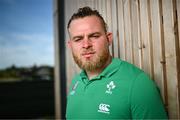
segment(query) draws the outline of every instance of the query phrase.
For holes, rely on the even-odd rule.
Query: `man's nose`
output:
[[[91,40],[87,38],[86,37],[83,41],[83,48],[88,48],[92,46]]]

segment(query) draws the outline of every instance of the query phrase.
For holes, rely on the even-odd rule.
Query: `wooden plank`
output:
[[[72,6],[77,4],[79,6],[76,8],[88,6],[94,8],[94,0],[73,0],[75,1],[71,0],[72,3],[71,3]],[[74,5],[73,3],[74,1],[75,3]],[[74,8],[76,7],[75,5]]]
[[[106,11],[106,16],[105,20],[108,26],[108,31],[111,32],[112,32],[112,8],[111,7],[112,1],[108,0],[105,2],[107,2],[106,6],[107,12]],[[110,48],[110,52],[113,56],[113,49],[111,44]]]
[[[144,1],[140,1],[140,11],[141,27],[141,34],[142,46],[141,46],[143,50],[142,51],[143,58],[142,63],[142,67],[145,71],[146,72],[150,74],[150,76],[153,76],[152,73],[153,75],[152,70],[152,62],[151,58],[154,57],[150,54],[152,54],[151,51],[151,47],[153,46],[151,46],[150,25],[149,13],[148,8],[148,0],[142,0]]]
[[[102,8],[101,4],[102,6],[102,0],[98,0],[97,3],[98,1],[98,11],[101,13],[103,13]]]
[[[118,32],[119,46],[119,51],[120,57],[123,61],[124,60],[126,59],[125,48],[125,39],[124,24],[124,14],[123,1],[122,0],[118,0],[117,3],[117,12],[118,18],[117,16],[118,22],[117,20],[118,24]]]
[[[85,0],[85,6],[88,6],[92,8],[93,10],[94,6],[94,0]]]
[[[134,64],[139,67],[141,68],[142,64],[142,51],[141,46],[140,31],[140,27],[139,12],[139,5],[138,0],[133,0],[131,3],[131,13],[132,29],[132,34],[133,50],[133,61],[134,59],[133,64]]]
[[[97,3],[96,5],[97,0],[93,0],[93,8],[96,9],[97,7]]]
[[[131,51],[133,51],[132,47],[133,49],[132,44],[132,38],[131,23],[131,15],[130,11],[131,13],[130,6],[130,0],[123,0],[124,8],[124,21],[125,27],[124,25],[125,29],[125,38],[126,42],[125,46],[126,44],[125,48],[126,52],[126,58],[127,56],[126,60],[131,63],[133,63],[133,52]]]
[[[178,38],[179,44],[179,52],[180,50],[180,0],[176,0],[177,4],[176,3],[177,7],[177,18],[178,22],[177,20],[178,26],[178,34],[179,40]]]
[[[178,52],[179,61],[178,62],[178,73],[179,71],[178,76],[179,74],[178,79],[178,98],[179,96],[178,102],[179,106],[178,107],[178,118],[180,118],[180,80],[179,82],[180,78],[180,0],[176,0],[177,15],[178,30],[178,31],[177,35],[178,33],[177,37],[178,35],[177,41],[179,42],[179,46],[177,47],[179,47]]]
[[[177,71],[176,50],[174,30],[174,21],[173,4],[172,0],[163,0],[162,3],[163,12],[164,30],[165,49],[165,51],[166,69],[167,82],[168,96],[168,107],[169,117],[175,119],[179,118],[178,117],[178,105],[177,101],[178,99],[177,95],[178,91],[177,87],[178,75]]]
[[[102,10],[101,13],[104,19],[107,18],[106,13],[107,12],[106,5],[106,0],[102,0],[101,2],[101,6]]]
[[[162,12],[159,4],[159,1],[155,0],[151,0],[150,3],[151,16],[152,34],[152,38],[153,52],[154,74],[154,79],[156,82],[159,88],[160,88],[161,94],[163,98],[165,105],[167,105],[167,100],[166,96],[167,92],[166,87],[167,86],[165,74],[165,64],[164,47],[164,41],[162,31],[163,31],[162,27],[161,16]]]
[[[116,0],[112,0],[112,5],[111,3],[112,7],[111,5],[112,11],[111,15],[112,13],[112,25],[113,39],[113,47],[112,45],[113,49],[113,57],[119,57],[119,49],[118,51],[119,47],[119,44],[117,34],[117,11],[116,4],[117,6]]]
[[[74,1],[78,6],[79,7],[77,8],[82,7],[88,6],[93,8],[94,6],[94,0],[73,0],[75,1],[71,0],[72,4]],[[74,4],[71,5],[73,6]],[[75,5],[74,8],[76,7]]]
[[[85,6],[85,2],[82,0],[77,0],[78,1],[76,2],[78,6],[78,8]],[[77,1],[75,0],[74,2]],[[73,5],[73,4],[72,3],[72,5]]]
[[[77,73],[79,71],[77,66],[74,61],[72,56],[71,53],[70,49],[66,47],[66,66],[67,82],[67,88],[71,87],[70,86],[71,81],[75,73]],[[66,27],[68,23],[67,23],[69,20],[71,16],[74,12],[78,10],[78,0],[66,0],[65,3],[65,21]],[[65,34],[66,32],[65,36],[66,42],[69,40],[69,36],[67,30],[68,29],[64,29],[66,30]],[[67,90],[69,90],[68,88]],[[67,46],[67,43],[66,44]]]

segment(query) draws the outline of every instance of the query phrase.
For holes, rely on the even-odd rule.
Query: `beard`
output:
[[[89,59],[86,59],[84,60],[80,57],[74,52],[72,53],[73,55],[74,60],[78,66],[82,69],[86,70],[87,71],[92,71],[103,68],[106,63],[108,60],[110,55],[109,53],[109,49],[105,47],[104,48],[99,54],[94,54],[93,58]],[[90,52],[94,50],[90,49],[88,50],[82,52]]]

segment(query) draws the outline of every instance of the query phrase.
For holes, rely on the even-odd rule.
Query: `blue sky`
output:
[[[54,65],[54,61],[53,28],[53,0],[0,0],[0,69],[8,67],[12,65],[13,64],[17,66],[31,66],[35,64],[39,66],[40,65]]]

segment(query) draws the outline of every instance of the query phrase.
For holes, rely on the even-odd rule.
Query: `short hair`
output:
[[[89,16],[97,16],[100,20],[104,28],[105,32],[107,32],[107,25],[101,14],[96,10],[92,10],[90,7],[86,6],[85,7],[79,8],[76,14],[75,12],[71,17],[68,23],[67,28],[69,28],[72,21],[76,19],[83,18]]]

